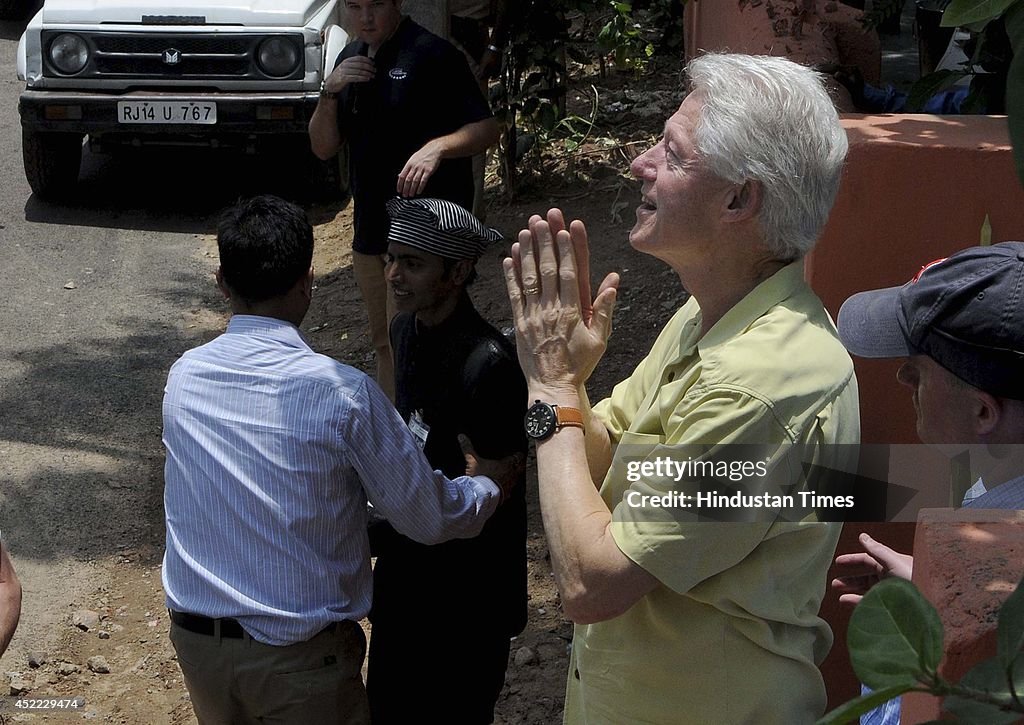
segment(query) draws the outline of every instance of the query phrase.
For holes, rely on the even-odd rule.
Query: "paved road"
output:
[[[283,182],[265,160],[185,152],[136,154],[114,158],[85,154],[79,198],[71,205],[55,206],[33,198],[23,175],[17,98],[24,85],[16,79],[15,53],[24,22],[0,22],[0,129],[0,259],[0,527],[22,577],[26,593],[22,625],[0,672],[24,668],[24,650],[51,645],[74,603],[108,581],[114,560],[126,548],[154,560],[162,543],[160,399],[167,369],[176,357],[218,326],[221,319],[207,311],[223,309],[212,283],[213,266],[208,239],[218,210],[241,193]]]

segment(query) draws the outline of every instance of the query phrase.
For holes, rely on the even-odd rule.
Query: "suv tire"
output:
[[[25,174],[32,191],[42,199],[60,199],[68,197],[76,186],[81,165],[83,134],[75,133],[43,132],[23,127],[23,158]]]

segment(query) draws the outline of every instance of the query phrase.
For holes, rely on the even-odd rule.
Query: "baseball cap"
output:
[[[918,354],[927,355],[965,382],[996,396],[1024,400],[1024,242],[1013,241],[987,246],[972,247],[924,266],[912,280],[902,286],[866,291],[851,296],[841,307],[837,323],[840,338],[850,352],[861,357],[876,358],[900,357]]]
[[[471,213],[462,207],[446,200],[427,198],[406,199],[394,198],[387,202],[386,207],[391,222],[387,241],[405,244],[442,257],[452,259],[475,259],[480,256],[488,244],[503,238],[501,233],[485,226]]]

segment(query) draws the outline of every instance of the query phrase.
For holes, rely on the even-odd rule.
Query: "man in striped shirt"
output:
[[[477,535],[503,494],[492,478],[515,480],[501,463],[466,457],[477,475],[449,479],[431,469],[413,437],[380,388],[363,373],[312,351],[298,329],[309,306],[312,289],[313,230],[300,207],[267,195],[242,202],[225,215],[217,231],[220,260],[216,281],[234,312],[224,335],[186,353],[171,368],[164,397],[166,548],[162,578],[172,621],[171,635],[199,723],[263,722],[367,723],[368,711],[360,670],[366,643],[358,623],[370,609],[371,576],[365,506],[368,500],[402,533],[423,544]]]

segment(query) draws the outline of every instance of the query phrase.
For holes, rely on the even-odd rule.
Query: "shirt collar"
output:
[[[375,62],[382,62],[388,58],[397,58],[399,50],[407,44],[403,39],[411,31],[413,22],[409,15],[404,15],[390,37],[385,40],[378,49],[374,58]],[[368,45],[364,43],[364,48],[368,48]]]
[[[228,323],[226,334],[253,335],[267,337],[294,347],[311,349],[300,329],[291,323],[281,319],[264,316],[233,314]]]
[[[773,307],[792,296],[807,286],[804,277],[804,263],[802,259],[787,265],[759,284],[719,319],[697,344],[699,350],[704,350],[723,343],[741,333]]]

